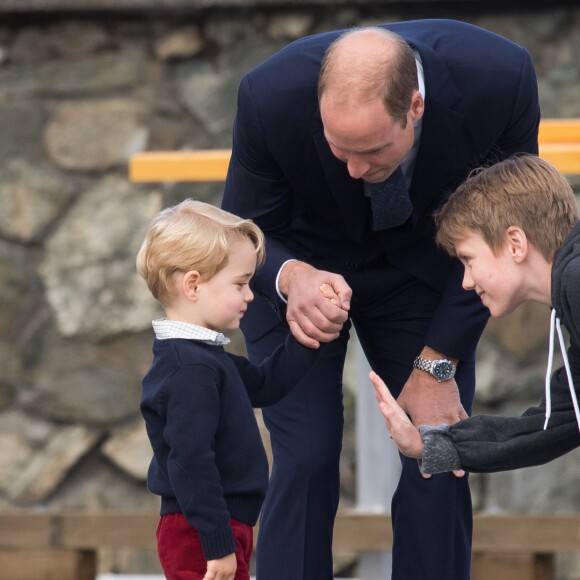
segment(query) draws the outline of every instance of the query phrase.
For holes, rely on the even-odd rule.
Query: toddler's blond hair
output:
[[[203,279],[209,279],[228,264],[230,246],[233,241],[241,239],[249,239],[255,247],[257,266],[263,262],[265,253],[264,235],[258,226],[250,220],[244,219],[204,202],[187,199],[176,205],[165,209],[155,216],[150,225],[137,257],[136,263],[139,274],[144,278],[151,293],[161,304],[166,305],[176,296],[173,284],[173,273],[197,270]]]

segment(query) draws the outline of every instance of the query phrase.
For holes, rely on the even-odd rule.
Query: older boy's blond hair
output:
[[[480,235],[496,256],[504,244],[506,230],[511,226],[518,226],[523,230],[530,241],[548,262],[552,262],[578,218],[578,209],[573,191],[565,177],[547,161],[533,155],[522,155],[512,157],[485,168],[477,170],[452,194],[444,205],[434,216],[437,227],[436,242],[455,256],[455,244],[474,232]]]
[[[251,221],[241,218],[207,203],[187,199],[180,203],[163,210],[152,220],[137,257],[136,263],[138,272],[144,279],[153,296],[164,305],[169,304],[176,294],[173,284],[173,273],[197,270],[203,279],[209,279],[228,264],[230,246],[234,240],[247,239],[252,242],[256,250],[257,266],[263,262],[265,253],[264,235],[258,226]]]

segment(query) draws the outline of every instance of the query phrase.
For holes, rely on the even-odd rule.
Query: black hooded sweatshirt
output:
[[[562,323],[570,335],[570,344],[567,350],[561,345],[565,365],[555,371],[549,380],[550,367],[547,374],[546,394],[539,405],[529,408],[520,417],[481,415],[472,417],[450,426],[421,427],[424,447],[421,471],[432,474],[458,469],[474,472],[496,472],[543,464],[564,454],[580,445],[580,418],[575,393],[580,392],[580,223],[578,221],[555,257],[551,277],[552,311],[552,331]]]

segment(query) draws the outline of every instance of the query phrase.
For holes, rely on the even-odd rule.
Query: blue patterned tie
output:
[[[370,196],[371,200],[372,214],[373,221],[372,228],[375,231],[396,227],[404,223],[409,217],[412,210],[412,206],[407,189],[405,179],[401,168],[398,166],[394,173],[385,181],[378,183],[364,183],[364,189],[366,194]]]

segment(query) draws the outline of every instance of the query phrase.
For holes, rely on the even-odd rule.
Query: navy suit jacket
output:
[[[519,152],[538,153],[537,139],[540,116],[537,84],[533,65],[526,50],[503,37],[469,24],[448,20],[419,20],[383,25],[404,38],[420,55],[424,70],[426,91],[421,140],[410,189],[413,210],[410,219],[401,226],[373,235],[369,230],[362,180],[350,178],[345,164],[333,156],[324,137],[317,97],[317,84],[321,60],[329,44],[345,31],[323,33],[294,41],[243,77],[240,85],[232,151],[222,206],[230,212],[255,220],[267,236],[267,263],[257,272],[253,285],[257,295],[243,327],[247,339],[254,340],[280,322],[280,303],[275,290],[275,277],[284,260],[295,258],[346,276],[367,258],[372,248],[381,245],[390,264],[409,272],[441,292],[441,300],[424,343],[448,355],[462,359],[471,357],[489,314],[475,294],[461,289],[462,265],[435,246],[432,213],[473,169]]]

